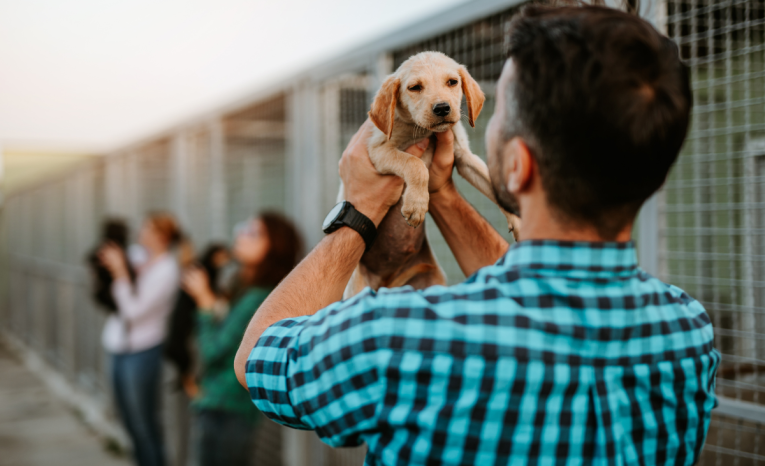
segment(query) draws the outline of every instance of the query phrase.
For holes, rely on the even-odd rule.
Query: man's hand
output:
[[[429,170],[429,183],[428,188],[432,199],[434,194],[438,193],[445,189],[454,188],[452,175],[454,164],[454,148],[453,143],[454,135],[451,129],[447,131],[436,133],[437,143],[432,163]]]
[[[339,171],[344,187],[346,200],[352,203],[356,209],[368,217],[378,226],[390,208],[397,203],[401,196],[403,188],[403,180],[396,176],[379,174],[370,160],[367,147],[369,139],[372,133],[372,124],[368,119],[353,137],[343,154],[339,164]],[[406,149],[406,152],[420,158],[429,145],[427,138]]]

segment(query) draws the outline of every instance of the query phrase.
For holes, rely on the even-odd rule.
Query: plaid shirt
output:
[[[367,465],[442,464],[691,464],[697,459],[704,443],[712,409],[716,406],[714,379],[720,356],[713,346],[713,328],[702,306],[677,287],[662,283],[637,267],[633,243],[525,241],[514,246],[495,266],[484,267],[462,284],[416,291],[409,287],[375,292],[368,289],[348,301],[336,303],[312,316],[282,320],[267,328],[248,358],[246,378],[253,403],[271,419],[294,428],[315,430],[325,443],[337,447],[368,443]]]

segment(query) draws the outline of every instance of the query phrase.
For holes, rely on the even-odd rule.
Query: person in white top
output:
[[[172,248],[180,243],[182,237],[176,221],[171,215],[164,213],[155,213],[148,216],[141,229],[139,242],[145,252],[143,260],[136,261],[134,265],[136,272],[135,282],[131,281],[124,255],[116,246],[107,245],[100,251],[99,256],[114,278],[111,291],[118,311],[108,318],[102,336],[102,343],[112,357],[112,379],[115,398],[118,410],[132,441],[135,460],[139,466],[165,466],[164,451],[158,415],[158,401],[160,393],[161,370],[163,354],[162,345],[167,333],[167,323],[178,292],[180,276],[179,266],[172,253]]]

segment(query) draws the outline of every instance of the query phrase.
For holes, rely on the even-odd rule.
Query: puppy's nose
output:
[[[448,103],[442,102],[443,103],[438,103],[434,105],[433,110],[434,114],[438,116],[443,117],[447,116],[450,112],[450,106]]]

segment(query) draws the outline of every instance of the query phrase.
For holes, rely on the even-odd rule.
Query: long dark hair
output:
[[[250,284],[259,287],[274,287],[289,274],[301,259],[303,242],[300,235],[293,223],[279,213],[268,211],[263,211],[256,218],[262,221],[269,239],[269,249],[262,263],[258,265]]]

